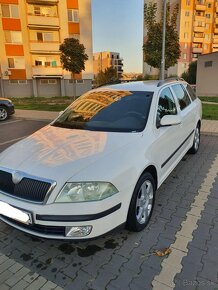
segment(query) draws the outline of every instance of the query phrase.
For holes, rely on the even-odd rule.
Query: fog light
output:
[[[77,226],[75,227],[66,227],[65,233],[67,237],[82,237],[86,236],[90,234],[92,230],[92,226]]]

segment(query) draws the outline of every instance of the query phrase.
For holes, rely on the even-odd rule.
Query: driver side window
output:
[[[160,94],[158,106],[157,113],[157,119],[156,124],[157,122],[157,128],[160,127],[160,121],[163,116],[168,115],[175,115],[177,114],[177,110],[176,106],[175,101],[171,92],[169,88],[165,88]]]

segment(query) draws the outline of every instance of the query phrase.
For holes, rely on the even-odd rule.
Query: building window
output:
[[[76,83],[81,84],[85,83],[84,82],[84,80],[76,80]]]
[[[41,15],[41,11],[40,6],[34,6],[34,15],[38,15],[37,16]]]
[[[10,80],[9,83],[11,84],[15,84],[26,85],[27,84],[27,80]]]
[[[5,42],[8,43],[22,43],[22,36],[21,31],[12,31],[6,30],[4,31],[5,35]]]
[[[187,54],[185,52],[183,55],[183,59],[187,60],[185,59],[187,59]]]
[[[69,34],[69,38],[74,38],[80,40],[80,35],[78,34]]]
[[[79,11],[74,9],[68,9],[68,20],[69,22],[73,22],[78,23],[79,21]]]
[[[53,85],[57,84],[57,80],[55,79],[40,79],[40,84],[47,85],[47,84],[52,85]]]
[[[24,57],[10,57],[12,58],[8,58],[8,67],[12,69],[14,68],[17,69],[25,69],[25,62]]]
[[[212,67],[213,63],[213,61],[206,61],[204,64],[205,67]]]
[[[2,17],[5,18],[19,18],[19,16],[18,5],[11,5],[3,4],[1,5],[2,11]]]
[[[40,59],[35,59],[34,65],[36,66],[51,67],[57,67],[57,60],[51,59],[53,58],[45,57],[40,58],[42,59],[38,58]]]
[[[205,14],[206,18],[210,19],[211,17],[211,15],[207,13]]]
[[[207,50],[208,49],[208,45],[206,44],[204,44],[204,49]]]
[[[186,5],[189,6],[190,4],[190,0],[186,0]]]
[[[184,34],[184,39],[188,39],[188,33],[186,31]]]
[[[53,33],[51,32],[47,32],[43,33],[41,32],[37,32],[37,40],[40,42],[52,42],[53,40]]]
[[[211,3],[208,3],[207,7],[208,5],[208,8],[211,8],[212,4],[211,6]]]
[[[185,14],[186,17],[190,16],[189,15],[189,11],[186,11]]]
[[[8,67],[11,68],[15,68],[14,59],[15,58],[8,58]]]

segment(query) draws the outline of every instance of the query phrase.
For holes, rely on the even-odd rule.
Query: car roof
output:
[[[143,81],[138,81],[126,83],[122,83],[113,85],[108,85],[101,87],[97,88],[96,90],[119,90],[138,91],[146,91],[153,92],[158,90],[162,87],[173,83],[186,83],[182,80],[174,80],[167,79],[164,81],[157,80]]]

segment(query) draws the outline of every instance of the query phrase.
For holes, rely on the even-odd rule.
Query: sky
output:
[[[133,72],[142,73],[142,64],[143,26],[143,0],[92,0],[93,37],[93,52],[108,51],[119,52],[124,61],[124,72]]]

